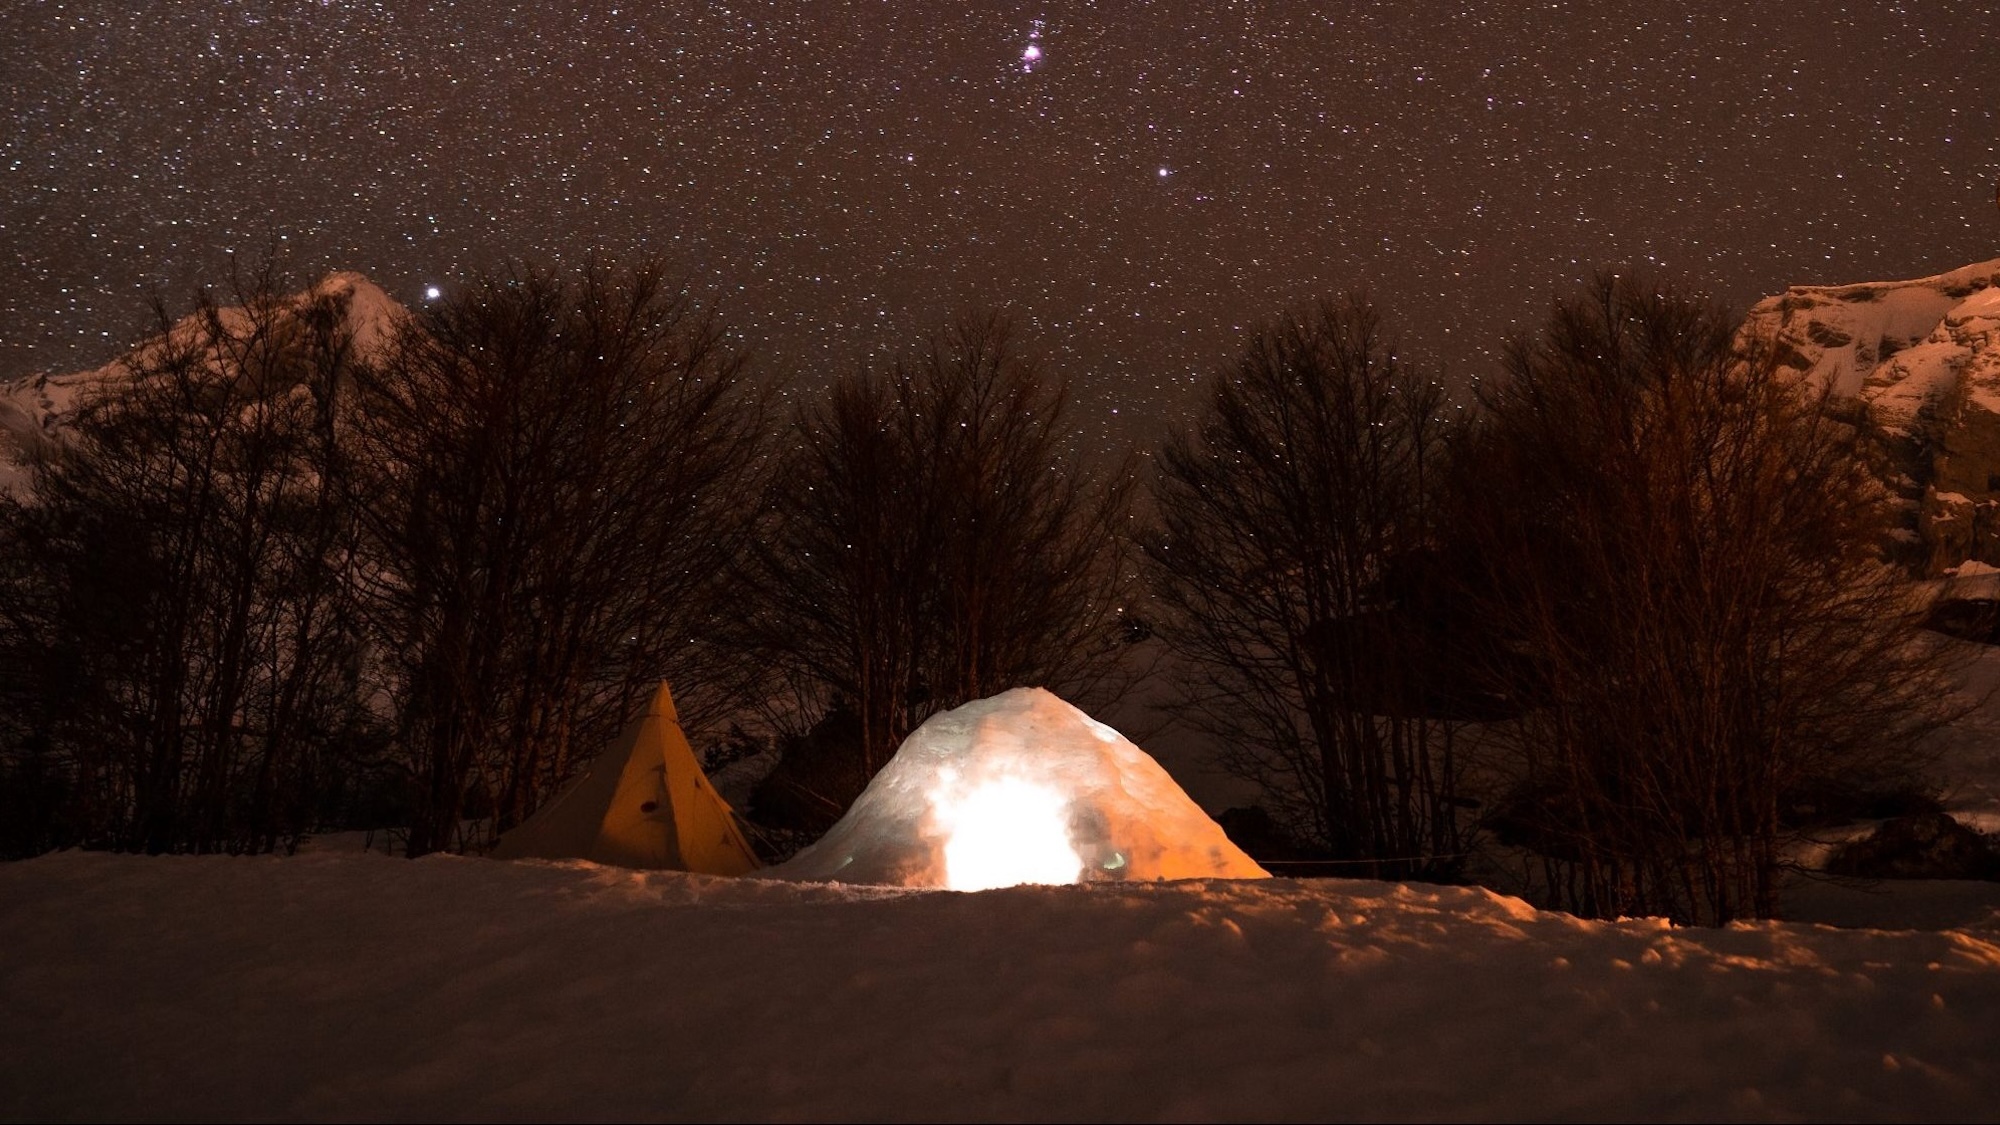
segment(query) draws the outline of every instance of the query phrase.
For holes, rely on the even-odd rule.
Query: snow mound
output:
[[[1023,687],[935,715],[913,733],[824,839],[760,877],[974,890],[1014,885],[1201,878],[1267,878],[1269,874],[1243,853],[1150,756],[1119,734],[1046,690]]]

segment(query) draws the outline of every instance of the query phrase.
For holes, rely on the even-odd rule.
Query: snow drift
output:
[[[1116,732],[1045,690],[1023,687],[935,715],[913,733],[824,839],[763,877],[973,890],[1027,883],[1054,884],[1113,880],[1163,880],[1208,877],[1267,878],[1268,874],[1238,848],[1150,756]]]
[[[0,868],[0,1120],[1872,1120],[1991,1120],[2000,1101],[2000,935],[1993,918],[1958,932],[1896,933],[1771,923],[1683,931],[1656,921],[1586,922],[1475,888],[1275,879],[1017,888],[973,895],[707,877],[566,863],[502,863],[438,855],[415,861],[361,853],[197,858],[64,853]]]

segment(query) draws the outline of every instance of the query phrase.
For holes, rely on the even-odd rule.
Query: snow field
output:
[[[1850,930],[1772,923],[1703,931],[1578,921],[1478,889],[1278,880],[1024,887],[973,894],[723,879],[569,864],[321,853],[288,858],[156,858],[66,852],[0,869],[0,1118],[850,1119],[1689,1118],[1991,1119],[2000,1089],[2000,925],[1933,933]]]

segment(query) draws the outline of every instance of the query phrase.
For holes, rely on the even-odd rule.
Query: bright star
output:
[[[441,296],[441,289],[437,286],[433,285],[427,287],[425,291],[425,300],[438,300]]]

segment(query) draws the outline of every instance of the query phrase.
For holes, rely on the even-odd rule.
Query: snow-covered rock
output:
[[[1927,278],[1831,286],[1794,286],[1755,305],[1746,318],[1745,331],[1772,338],[1793,351],[1788,362],[1811,375],[1816,383],[1830,383],[1837,394],[1902,405],[1906,414],[1915,410],[1941,373],[1937,356],[1900,356],[1905,350],[1931,340],[1957,307],[2000,284],[2000,258]]]
[[[1814,382],[1865,404],[1885,440],[1883,475],[1908,500],[1930,574],[1970,559],[2000,563],[2000,258],[1931,277],[1907,281],[1837,286],[1796,286],[1755,306],[1746,321],[1745,335],[1773,341],[1784,361]]]
[[[824,839],[761,877],[972,890],[1026,883],[1057,884],[1097,881],[1268,877],[1150,756],[1122,736],[1046,690],[1023,687],[935,715],[911,735]]]
[[[132,377],[133,366],[162,344],[160,338],[144,342],[115,361],[97,369],[61,375],[40,374],[0,384],[0,490],[11,490],[20,482],[22,471],[16,462],[20,453],[54,439],[79,405],[96,395],[107,393]],[[323,300],[337,303],[354,357],[365,361],[382,354],[400,323],[409,316],[409,310],[359,272],[332,272],[313,286],[283,299],[286,311],[298,311]],[[249,324],[249,314],[240,307],[219,309],[224,330],[239,332]],[[189,315],[169,330],[176,338],[187,339],[202,330],[197,317]]]

